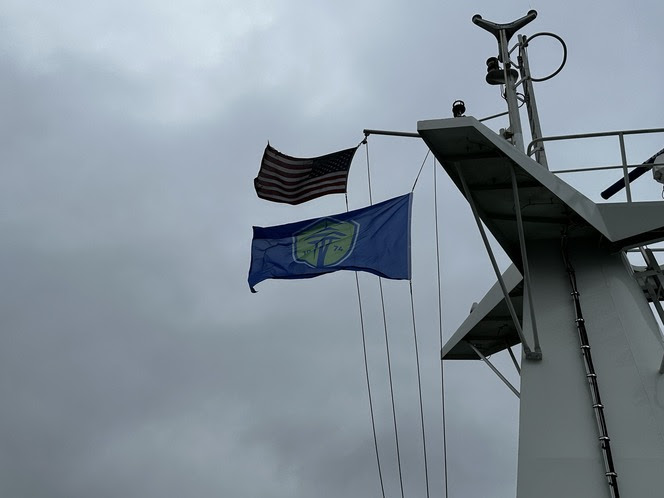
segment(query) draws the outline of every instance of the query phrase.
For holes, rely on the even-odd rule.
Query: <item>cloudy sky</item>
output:
[[[485,59],[496,54],[495,40],[470,22],[475,12],[497,22],[510,22],[535,7],[540,16],[522,32],[552,31],[566,39],[569,63],[558,77],[535,87],[545,135],[663,126],[661,22],[664,6],[660,1],[547,3],[478,1],[473,4],[432,1],[417,2],[265,0],[59,0],[0,0],[0,495],[19,498],[294,497],[382,496],[369,415],[354,274],[342,272],[304,281],[265,281],[251,295],[246,282],[252,225],[268,226],[345,211],[345,199],[338,194],[297,206],[276,205],[256,198],[252,185],[266,141],[288,154],[307,158],[358,144],[364,128],[415,131],[418,120],[450,117],[453,100],[465,99],[468,114],[480,118],[506,110],[497,88],[484,84]],[[445,364],[448,488],[450,497],[515,496],[518,404],[512,393],[480,362]],[[441,496],[444,488],[435,246],[433,164],[428,161],[415,190],[413,229],[413,288],[423,387],[430,495]],[[440,169],[438,176],[443,332],[447,339],[495,279],[465,202]],[[408,282],[384,282],[404,491],[407,497],[427,496]],[[361,274],[369,364],[385,496],[400,496],[377,278]],[[369,137],[374,201],[409,192],[427,150],[418,139]],[[556,168],[620,161],[616,143],[551,150],[550,160]],[[562,54],[554,41],[540,37],[530,48],[532,73],[541,77],[557,68]],[[368,205],[366,152],[360,148],[350,174],[349,203],[352,208]],[[640,162],[662,147],[661,136],[627,142],[630,161]],[[583,179],[593,199],[616,174]],[[661,189],[644,178],[642,195],[658,199]],[[517,383],[509,358],[496,354],[495,361]],[[488,123],[496,129],[506,125],[501,119]]]

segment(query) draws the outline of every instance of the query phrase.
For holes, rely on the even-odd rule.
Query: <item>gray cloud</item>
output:
[[[380,495],[369,415],[353,274],[337,273],[306,281],[265,281],[252,296],[246,283],[252,225],[279,224],[345,210],[339,195],[295,207],[270,204],[256,198],[251,187],[266,141],[295,156],[311,156],[359,143],[363,127],[414,131],[417,120],[448,116],[452,100],[465,98],[470,113],[479,117],[504,110],[496,90],[484,85],[484,60],[495,52],[494,41],[469,23],[474,10],[426,2],[413,7],[366,2],[321,6],[295,1],[277,7],[267,2],[163,4],[148,1],[91,6],[72,0],[57,8],[33,1],[10,4],[3,15],[0,91],[0,230],[0,312],[2,328],[0,355],[0,495],[23,497],[208,497]],[[571,51],[567,70],[537,91],[546,134],[659,125],[662,96],[652,61],[661,60],[656,4],[642,9],[581,1],[575,20],[563,6],[543,9],[532,30],[555,31],[566,39]],[[482,364],[471,362],[445,365],[450,495],[510,496],[515,490],[518,401]],[[432,494],[442,493],[442,458],[437,310],[431,166],[428,162],[416,189],[413,226],[413,278]],[[471,217],[458,192],[439,169],[444,334],[447,338],[494,279]],[[404,481],[407,495],[424,495],[422,448],[408,284],[384,281]],[[361,275],[370,371],[387,497],[399,494],[381,311],[375,277]],[[427,150],[418,140],[370,138],[374,200],[409,190]],[[352,208],[368,203],[364,149],[351,170],[349,200]],[[531,6],[517,1],[508,10],[488,2],[472,9],[500,22],[524,14]],[[555,44],[530,48],[553,65],[560,55]],[[492,358],[517,382],[509,357]],[[658,146],[655,140],[631,146],[635,156]],[[603,27],[580,23],[593,15]],[[561,163],[578,157],[562,150]],[[597,77],[610,74],[600,86]]]

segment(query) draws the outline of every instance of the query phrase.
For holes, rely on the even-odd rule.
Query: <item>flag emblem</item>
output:
[[[328,267],[332,267],[344,261],[353,251],[360,227],[359,223],[353,220],[341,221],[328,217],[317,221],[293,236],[293,257],[296,262],[303,263],[313,268],[323,269]]]
[[[251,291],[255,292],[255,285],[267,279],[297,279],[310,278],[341,270],[364,271],[389,279],[410,279],[410,221],[412,192],[365,208],[273,227],[253,227],[253,236],[251,248],[251,261],[248,278]]]

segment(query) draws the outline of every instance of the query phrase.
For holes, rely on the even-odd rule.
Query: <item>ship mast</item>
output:
[[[486,30],[496,37],[498,44],[498,57],[492,57],[487,60],[487,82],[492,85],[503,85],[505,90],[505,98],[507,102],[510,128],[504,132],[506,137],[519,151],[524,152],[524,144],[517,97],[516,86],[519,73],[513,67],[510,57],[508,44],[515,32],[535,19],[537,15],[536,11],[530,10],[527,15],[515,21],[505,24],[499,24],[485,20],[478,14],[472,17],[473,23]],[[503,63],[502,69],[498,63]]]
[[[503,86],[508,108],[509,128],[496,133],[474,118],[455,111],[455,118],[418,122],[418,132],[468,202],[498,280],[443,347],[442,360],[483,360],[491,366],[488,356],[521,344],[520,391],[513,387],[520,404],[517,498],[559,498],[563,496],[593,498],[643,497],[661,495],[661,475],[664,465],[664,376],[661,371],[664,342],[646,295],[625,255],[626,250],[664,239],[664,202],[632,202],[596,204],[548,170],[532,83],[527,54],[528,41],[546,33],[518,37],[518,63],[510,59],[509,41],[515,33],[536,18],[535,10],[512,23],[498,24],[473,16],[473,22],[497,37],[498,55],[487,60],[487,83]],[[519,88],[522,84],[532,138],[539,143],[533,160],[526,152],[519,114]],[[505,272],[500,273],[484,228],[488,229],[514,264]],[[655,262],[651,271],[662,273]]]

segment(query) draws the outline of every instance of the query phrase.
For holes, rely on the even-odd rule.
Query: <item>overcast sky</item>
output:
[[[523,33],[550,31],[563,37],[569,48],[568,64],[559,76],[536,87],[544,135],[662,126],[662,24],[664,5],[660,1],[547,3],[478,1],[474,3],[282,0],[101,0],[0,0],[0,496],[40,498],[381,497],[367,398],[355,277],[348,271],[302,281],[265,280],[252,295],[246,282],[252,225],[269,226],[345,211],[344,197],[336,194],[298,206],[279,205],[256,198],[253,183],[266,142],[292,156],[310,157],[357,145],[365,128],[416,131],[418,120],[450,117],[453,100],[465,99],[468,114],[480,118],[506,110],[497,88],[484,83],[485,59],[498,53],[493,37],[470,23],[473,13],[497,22],[510,22],[535,7],[540,15]],[[515,492],[518,405],[515,397],[481,362],[457,362],[445,369],[449,497],[513,497]],[[425,425],[431,496],[442,496],[443,470],[432,162],[428,162],[415,189],[413,228],[413,289],[424,395]],[[440,168],[438,174],[443,330],[447,339],[495,279],[466,204]],[[408,497],[426,496],[412,324],[408,282],[384,281],[404,488]],[[387,497],[400,496],[377,277],[360,275],[383,482]],[[374,202],[409,192],[427,150],[418,139],[369,137],[369,151]],[[616,143],[550,151],[552,168],[620,161]],[[558,44],[542,37],[530,45],[531,68],[540,77],[556,69],[562,56]],[[368,205],[366,149],[360,148],[350,173],[349,202],[352,209]],[[661,136],[627,142],[631,162],[641,162],[663,146]],[[592,198],[614,179],[614,174],[584,180]],[[508,357],[495,355],[496,363],[518,384]],[[662,189],[643,179],[643,194],[657,200]],[[506,125],[500,119],[488,123],[495,129]]]

